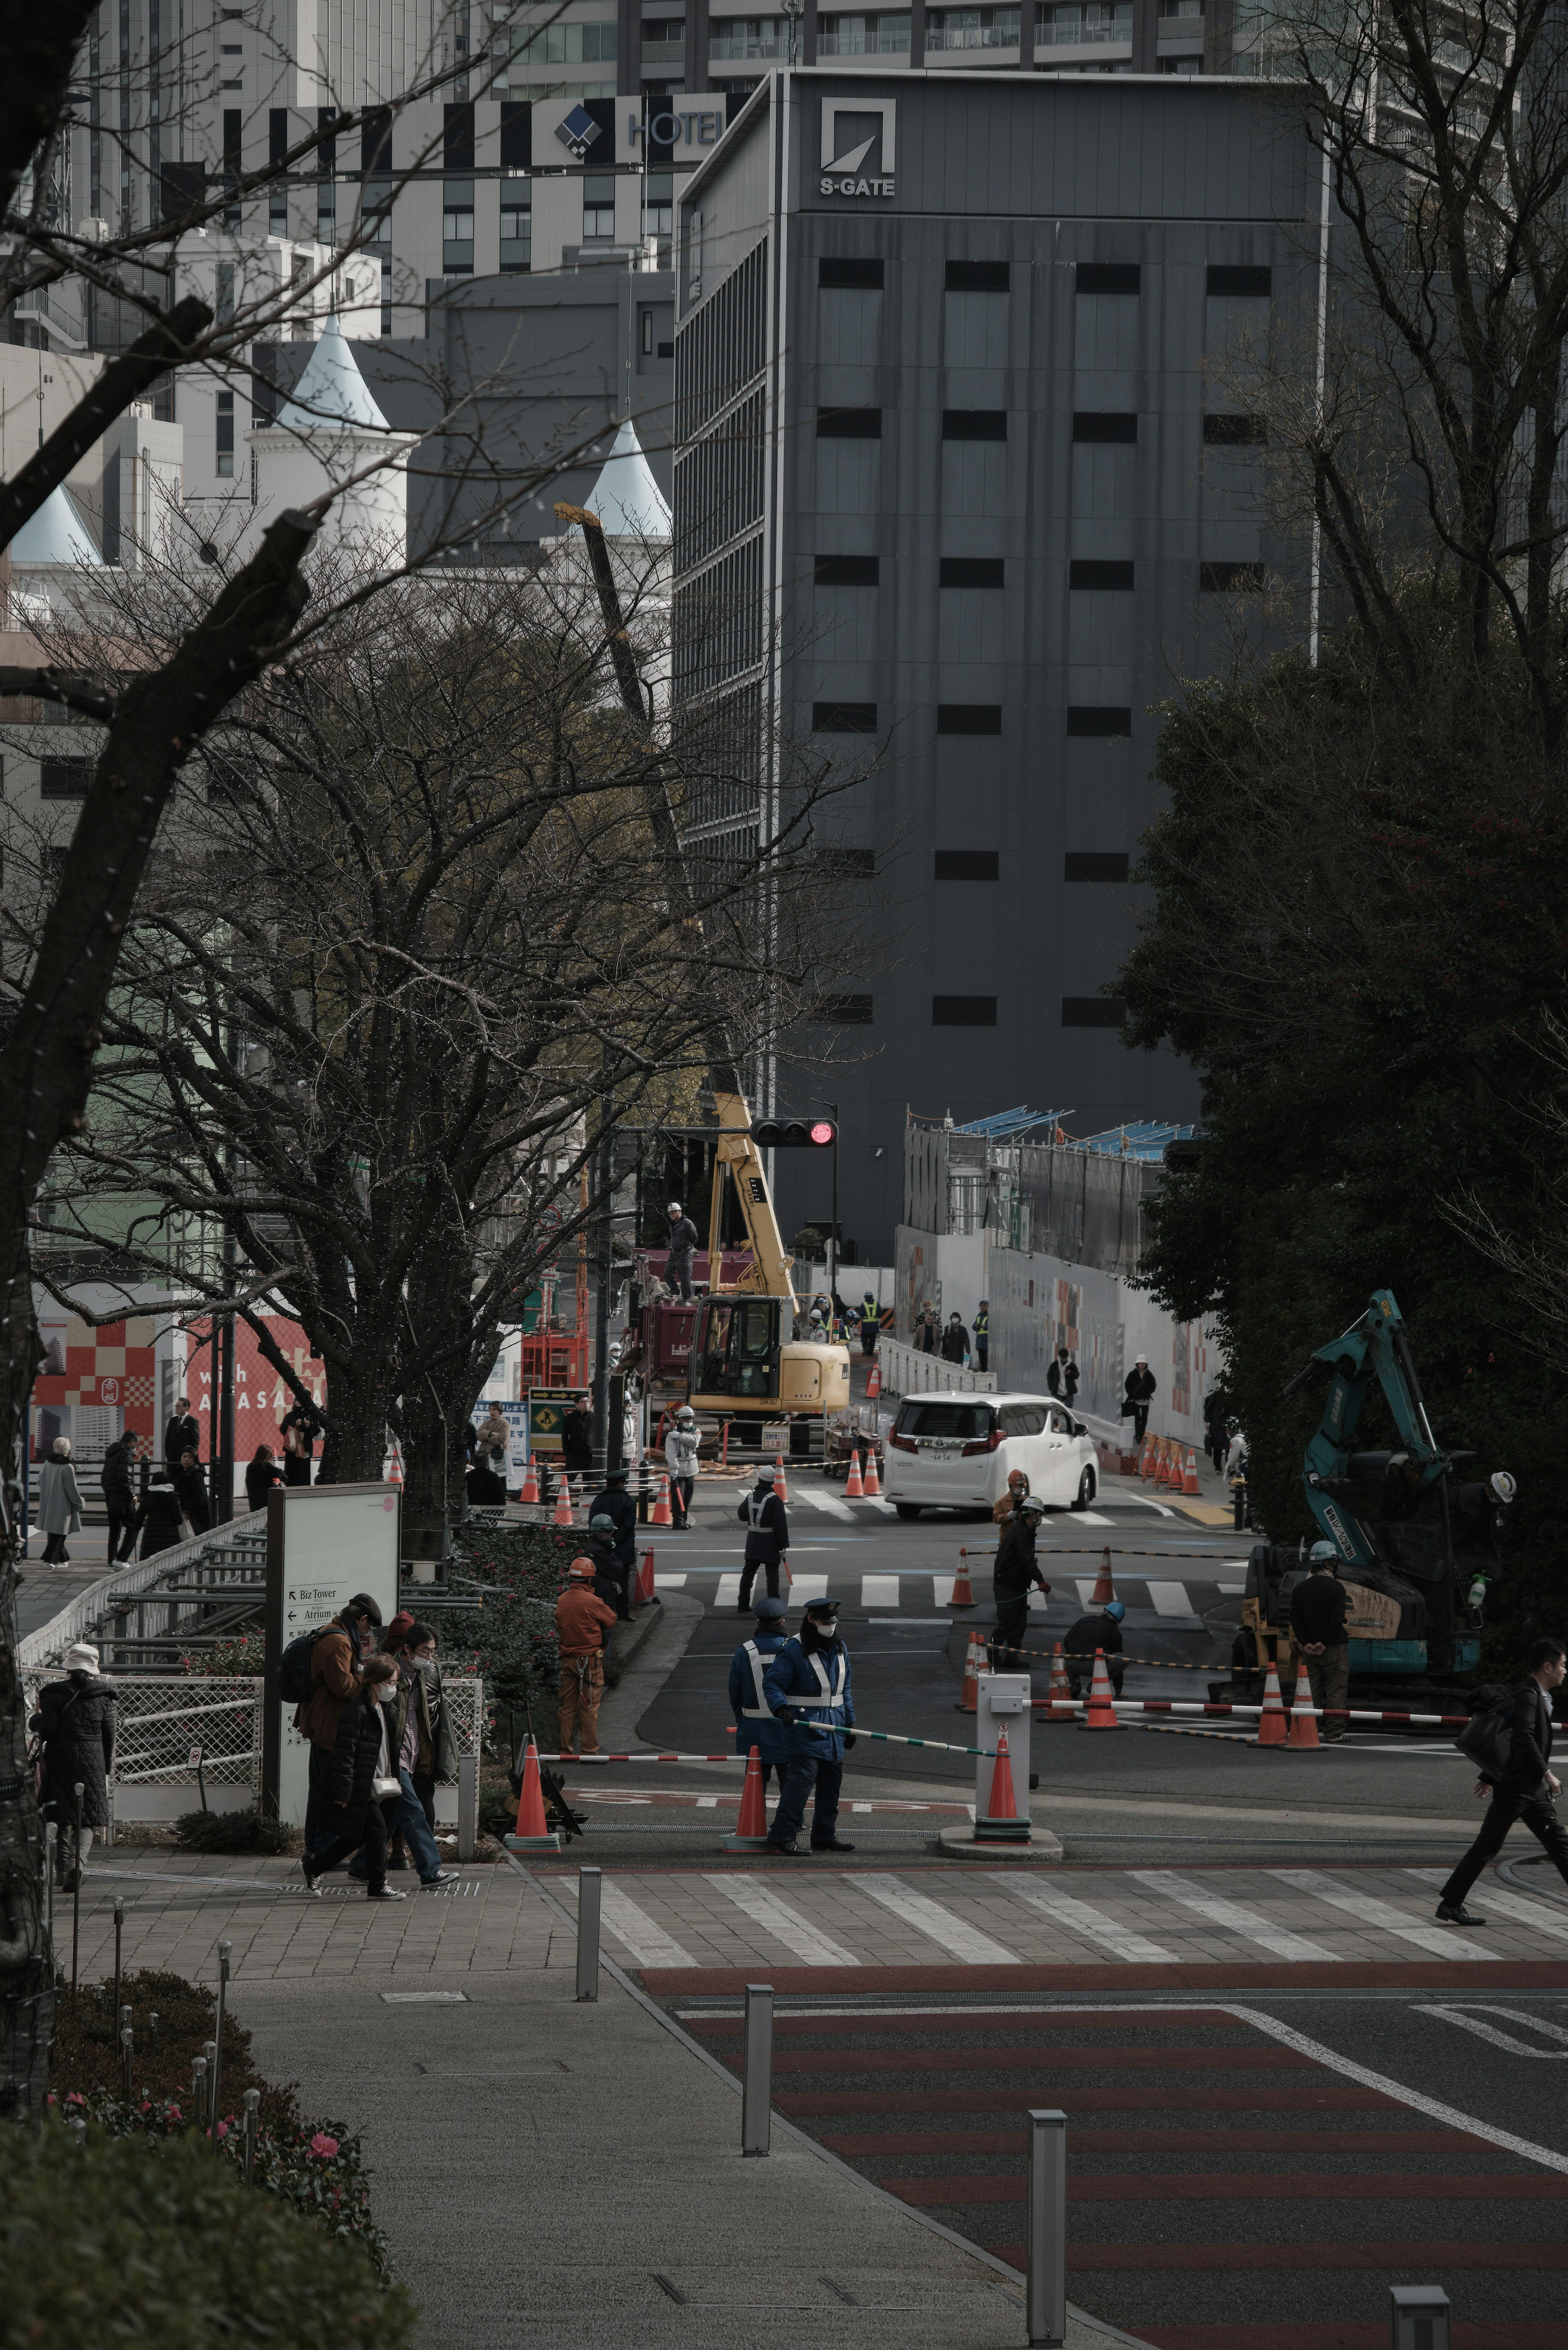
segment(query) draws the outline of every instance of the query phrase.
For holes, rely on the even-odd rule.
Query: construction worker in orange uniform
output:
[[[558,1747],[562,1756],[571,1752],[574,1731],[579,1732],[584,1759],[599,1753],[597,1719],[604,1689],[603,1651],[617,1621],[616,1611],[594,1592],[595,1562],[585,1556],[572,1561],[566,1586],[559,1596],[555,1610],[560,1653]]]

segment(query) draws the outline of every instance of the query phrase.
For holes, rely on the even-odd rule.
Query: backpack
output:
[[[282,1701],[297,1705],[307,1702],[312,1695],[314,1685],[311,1673],[311,1661],[314,1647],[324,1627],[300,1634],[283,1649],[278,1667],[278,1693]]]
[[[1512,1691],[1491,1685],[1475,1692],[1475,1707],[1469,1723],[1454,1741],[1456,1749],[1476,1763],[1481,1774],[1494,1780],[1505,1777],[1511,1768],[1513,1734]]]

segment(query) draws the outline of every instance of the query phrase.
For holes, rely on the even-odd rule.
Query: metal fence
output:
[[[57,1663],[70,1645],[91,1635],[109,1611],[109,1598],[144,1589],[183,1567],[197,1568],[207,1551],[217,1552],[232,1546],[238,1536],[253,1542],[265,1538],[267,1522],[264,1513],[245,1513],[229,1523],[187,1539],[144,1560],[125,1561],[83,1588],[64,1611],[21,1639],[17,1650],[18,1668],[26,1674]]]

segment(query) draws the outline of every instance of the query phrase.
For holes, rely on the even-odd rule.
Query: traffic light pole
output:
[[[833,1120],[832,1161],[832,1196],[829,1268],[829,1305],[830,1321],[835,1309],[839,1249],[838,1224],[838,1114],[836,1103],[828,1103],[828,1107]]]

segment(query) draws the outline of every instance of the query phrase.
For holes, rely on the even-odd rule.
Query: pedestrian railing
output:
[[[884,1334],[878,1348],[884,1390],[900,1396],[934,1392],[992,1393],[997,1392],[997,1375],[949,1363],[939,1355],[923,1353]]]
[[[182,1568],[194,1567],[207,1556],[234,1547],[237,1540],[256,1542],[265,1535],[265,1514],[254,1513],[160,1551],[145,1560],[126,1561],[85,1586],[65,1610],[28,1635],[18,1644],[17,1665],[23,1674],[35,1674],[60,1661],[68,1647],[93,1635],[113,1610],[110,1600],[147,1590]]]

